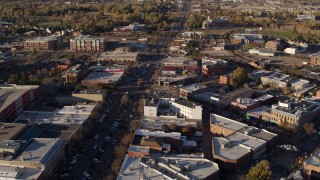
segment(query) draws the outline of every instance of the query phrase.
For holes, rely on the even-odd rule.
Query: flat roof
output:
[[[79,128],[82,125],[80,124],[44,124],[40,127],[45,130],[37,137],[40,138],[58,138],[64,141],[68,141],[72,136]]]
[[[91,72],[90,74],[85,77],[82,81],[82,83],[88,82],[90,83],[94,82],[98,83],[102,83],[106,84],[115,82],[119,80],[122,77],[123,73],[123,72],[112,73],[110,72]]]
[[[270,141],[278,136],[276,135],[278,134],[275,134],[263,129],[259,129],[251,126],[247,126],[249,127],[246,127],[238,131],[240,133],[251,136],[257,138],[258,138],[265,141]]]
[[[200,84],[192,84],[190,85],[184,86],[180,88],[180,89],[191,92],[207,88],[208,87]]]
[[[319,167],[320,167],[320,151],[316,151],[315,153],[305,160],[305,163]]]
[[[271,110],[271,107],[266,106],[263,106],[256,108],[252,110],[248,111],[248,114],[250,114],[258,116],[263,116],[261,115],[265,112],[267,112]]]
[[[164,130],[163,127],[165,125],[176,124],[177,126],[184,127],[186,126],[199,127],[197,126],[203,122],[200,120],[189,119],[183,118],[172,118],[162,117],[158,116],[160,117],[144,117],[144,118],[141,123],[140,127],[143,129],[152,130]]]
[[[97,37],[92,37],[89,35],[80,35],[76,37],[75,37],[72,39],[70,40],[105,40],[105,38]]]
[[[295,79],[289,82],[292,84],[290,85],[295,86],[301,86],[306,85],[310,83],[310,81],[302,79]]]
[[[202,93],[194,95],[193,94],[193,98],[199,101],[207,102],[211,102],[211,97],[219,97],[221,94],[213,92],[214,91],[209,91],[207,92]]]
[[[129,179],[127,180],[136,179],[140,179],[142,175],[144,179],[157,179],[161,180],[166,179],[204,179],[218,172],[219,168],[217,164],[213,162],[203,158],[203,156],[196,155],[192,154],[182,154],[178,155],[172,154],[166,157],[162,156],[158,157],[156,156],[152,158],[150,157],[134,157],[127,155],[126,156],[121,168],[117,179],[120,180]]]
[[[6,108],[8,106],[15,101],[25,93],[31,89],[34,89],[40,87],[38,86],[20,85],[15,85],[9,84],[7,85],[0,85],[0,112]]]
[[[212,124],[215,124],[225,128],[230,129],[235,131],[239,131],[241,129],[245,127],[247,127],[247,125],[233,120],[222,116],[220,116],[216,114],[211,114],[210,116],[210,120]]]
[[[149,153],[150,149],[150,147],[146,147],[138,146],[130,145],[128,149],[128,152],[138,152]]]
[[[81,124],[89,118],[95,106],[95,104],[91,105],[89,104],[87,105],[65,106],[61,109],[57,109],[57,110],[53,112],[37,111],[26,111],[16,118],[15,122],[22,122],[27,121],[28,123],[47,124]]]
[[[39,138],[35,138],[30,141],[26,147],[14,161],[21,161],[22,158],[25,161],[34,162],[38,162],[44,165],[46,165],[46,164],[58,150],[62,146],[63,142],[59,139],[51,139]]]
[[[135,135],[143,136],[162,137],[167,137],[177,139],[179,139],[180,141],[181,137],[181,133],[173,132],[167,133],[163,131],[152,131],[140,129],[138,129],[135,131]]]
[[[42,169],[34,168],[29,168],[21,166],[10,166],[0,165],[0,179],[26,179],[30,180],[33,179],[39,179],[43,171]]]
[[[195,108],[196,106],[200,106],[200,104],[194,102],[189,100],[182,99],[178,99],[171,102],[174,102],[181,105],[191,108]]]
[[[22,130],[26,128],[26,126],[25,124],[17,123],[0,123],[0,141],[7,140],[11,140],[16,138],[22,131]]]
[[[75,74],[79,73],[82,69],[81,68],[82,65],[80,64],[76,64],[74,65],[68,69],[64,71],[61,73],[62,75],[69,74]]]
[[[259,97],[254,99],[256,101],[263,101],[261,102],[266,101],[270,99],[274,97],[273,96],[268,94],[264,94],[266,95],[263,95]]]
[[[250,148],[244,146],[240,144],[233,141],[231,141],[227,139],[219,137],[213,137],[212,141],[214,149],[213,150],[213,154],[214,156],[218,156],[224,159],[235,160],[239,159],[247,155],[251,152]]]
[[[252,149],[255,150],[262,146],[266,144],[266,141],[260,139],[247,135],[240,133],[236,132],[232,134],[226,137],[224,137],[230,141],[233,141],[239,144],[243,145]]]
[[[129,180],[140,179],[142,174],[145,179],[150,179],[161,180],[164,178],[161,172],[155,170],[147,167],[148,166],[143,166],[140,164],[141,162],[142,157],[134,157],[127,155],[126,155],[124,160],[123,161],[121,168],[118,175],[117,180]]]

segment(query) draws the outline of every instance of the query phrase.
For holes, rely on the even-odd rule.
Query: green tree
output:
[[[247,175],[247,180],[267,180],[271,179],[272,173],[269,166],[269,162],[266,160],[262,160],[250,169]]]
[[[248,75],[245,69],[241,67],[239,67],[235,70],[234,70],[230,80],[230,84],[234,87],[238,87],[239,85],[243,85],[247,80],[248,79]]]

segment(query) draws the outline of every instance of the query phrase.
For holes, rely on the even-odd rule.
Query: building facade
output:
[[[54,50],[59,49],[62,45],[63,43],[62,36],[56,35],[50,35],[52,36],[44,37],[39,37],[27,40],[24,43],[24,49],[28,49],[33,50],[31,49],[40,50]]]
[[[72,51],[81,52],[101,52],[105,51],[106,47],[106,42],[104,38],[94,38],[88,35],[81,35],[69,40],[70,41],[70,48]]]

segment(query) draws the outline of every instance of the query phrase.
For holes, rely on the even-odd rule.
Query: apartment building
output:
[[[24,49],[25,49],[34,50],[32,49],[39,50],[54,50],[58,49],[63,45],[63,41],[62,36],[58,35],[50,35],[52,36],[42,37],[38,37],[31,39],[26,40],[24,43]]]
[[[278,41],[268,41],[267,43],[266,41],[265,48],[266,49],[274,51],[280,51],[280,42]]]
[[[316,53],[316,54],[311,55],[311,64],[314,65],[320,65],[320,53]]]
[[[70,41],[70,48],[72,51],[81,52],[101,52],[105,51],[106,47],[106,43],[105,38],[96,38],[92,37],[89,35],[81,35],[69,40]]]
[[[264,112],[262,115],[262,119],[266,121],[269,121],[287,129],[291,130],[295,130],[302,127],[302,126],[305,122],[309,122],[316,118],[320,115],[320,108],[316,103],[312,101],[293,99],[289,99],[282,101],[278,101],[278,103],[274,105],[272,105],[271,112]]]
[[[9,84],[4,85],[0,86],[0,122],[13,122],[14,118],[23,112],[26,107],[27,107],[34,102],[36,98],[38,98],[40,93],[39,86],[19,85]]]

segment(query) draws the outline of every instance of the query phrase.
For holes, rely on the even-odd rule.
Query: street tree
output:
[[[314,123],[304,123],[303,127],[307,134],[317,133],[315,132],[317,132],[315,128],[314,127]]]
[[[248,76],[248,74],[244,68],[240,67],[239,67],[235,70],[234,70],[230,80],[230,84],[234,87],[239,87],[237,86],[242,85],[247,82]]]
[[[124,95],[123,95],[120,102],[121,102],[121,107],[126,107],[128,105],[129,99],[128,95],[126,94]]]
[[[250,169],[247,175],[247,180],[270,180],[272,176],[272,173],[269,166],[269,162],[266,160],[262,160]]]

